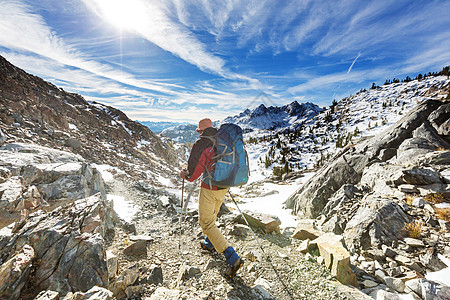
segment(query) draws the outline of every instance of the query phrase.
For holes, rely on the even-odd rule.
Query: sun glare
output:
[[[114,25],[120,28],[124,28],[137,30],[145,26],[146,19],[149,17],[145,15],[146,8],[142,0],[96,0],[105,18]]]

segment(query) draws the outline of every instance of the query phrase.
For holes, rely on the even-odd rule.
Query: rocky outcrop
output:
[[[383,244],[390,244],[394,241],[404,237],[402,231],[404,224],[409,222],[410,218],[396,202],[386,199],[373,197],[369,195],[360,204],[358,209],[346,225],[344,232],[344,236],[348,249],[353,253],[358,249],[367,249],[372,246],[379,247]]]
[[[29,249],[30,256],[33,260],[31,275],[24,266],[21,282],[26,282],[25,287],[35,293],[45,290],[57,291],[63,295],[72,292],[80,291],[84,292],[95,286],[108,287],[109,282],[104,239],[109,231],[113,230],[115,219],[112,208],[98,194],[89,198],[78,200],[72,204],[60,207],[48,213],[41,210],[30,215],[24,220],[15,225],[10,235],[2,238],[3,247],[1,247],[0,256],[2,263],[1,268],[9,269],[8,264],[14,262],[14,258],[21,254],[25,249]],[[17,286],[13,292],[18,295],[20,294],[21,286]],[[5,289],[6,282],[2,281],[0,290]]]
[[[343,150],[326,166],[321,169],[293,195],[285,203],[298,214],[310,218],[315,218],[314,223],[319,225],[317,229],[343,235],[345,248],[350,252],[352,268],[358,277],[359,286],[367,294],[377,298],[396,298],[398,293],[409,293],[406,283],[415,278],[421,278],[429,272],[438,271],[446,267],[439,255],[444,253],[449,254],[450,236],[446,233],[448,221],[448,206],[439,202],[450,202],[450,186],[447,178],[450,162],[450,150],[448,124],[450,117],[450,103],[438,101],[426,101],[418,106],[397,123],[379,135]],[[429,298],[428,291],[433,291],[435,298],[446,293],[446,287],[441,286],[439,292],[436,283],[425,283],[419,290],[426,289],[424,293],[416,291],[414,297]]]
[[[154,175],[163,173],[176,174],[175,168],[179,166],[179,158],[184,157],[184,147],[174,147],[172,142],[167,138],[161,138],[153,133],[149,128],[137,122],[131,120],[122,112],[112,107],[93,102],[88,102],[80,95],[69,93],[38,77],[31,75],[16,67],[0,56],[0,145],[4,143],[19,142],[33,143],[61,150],[77,153],[89,162],[114,166],[118,167],[134,177],[156,184],[159,182]]]
[[[447,111],[450,104],[435,100],[430,100],[419,105],[398,122],[379,135],[371,139],[345,149],[334,158],[329,165],[322,168],[295,193],[288,198],[286,206],[293,209],[296,214],[303,214],[307,217],[317,217],[322,211],[333,194],[339,190],[344,184],[358,184],[361,180],[365,168],[377,162],[392,160],[394,162],[405,166],[412,163],[419,156],[441,149],[450,149],[450,144],[446,141],[447,137],[440,137],[435,128],[443,125],[449,117]]]
[[[101,174],[81,157],[71,153],[52,149],[31,144],[14,143],[0,146],[0,229],[40,208],[51,210],[65,203],[84,198],[100,193],[102,199],[106,199],[106,192]]]

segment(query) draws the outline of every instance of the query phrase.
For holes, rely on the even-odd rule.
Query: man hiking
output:
[[[205,240],[200,243],[201,248],[212,252],[215,248],[219,253],[223,253],[229,266],[225,275],[229,278],[233,277],[244,262],[230,245],[218,228],[216,224],[217,215],[226,194],[229,188],[221,188],[211,184],[211,176],[207,176],[214,172],[215,165],[214,157],[216,153],[214,142],[217,131],[213,126],[211,119],[206,118],[199,121],[198,128],[195,130],[200,133],[200,137],[196,141],[193,146],[188,161],[188,169],[180,171],[180,177],[192,182],[198,178],[203,174],[199,199],[199,222],[203,232],[206,236]]]

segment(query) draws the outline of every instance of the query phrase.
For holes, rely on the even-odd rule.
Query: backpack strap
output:
[[[210,136],[201,136],[201,138],[205,138],[211,141],[213,144],[209,152],[214,151],[212,150],[217,149],[217,141],[216,137]],[[213,176],[208,168],[207,167],[205,162],[205,169],[207,174],[206,176],[209,180],[208,184],[209,184],[211,190],[213,189],[212,186]],[[215,160],[217,155],[213,157],[211,157]],[[212,166],[216,163],[214,163],[210,166]]]

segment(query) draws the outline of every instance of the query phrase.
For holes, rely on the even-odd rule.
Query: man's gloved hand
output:
[[[183,179],[188,179],[186,178],[187,172],[187,170],[184,170],[180,171],[180,177]]]

